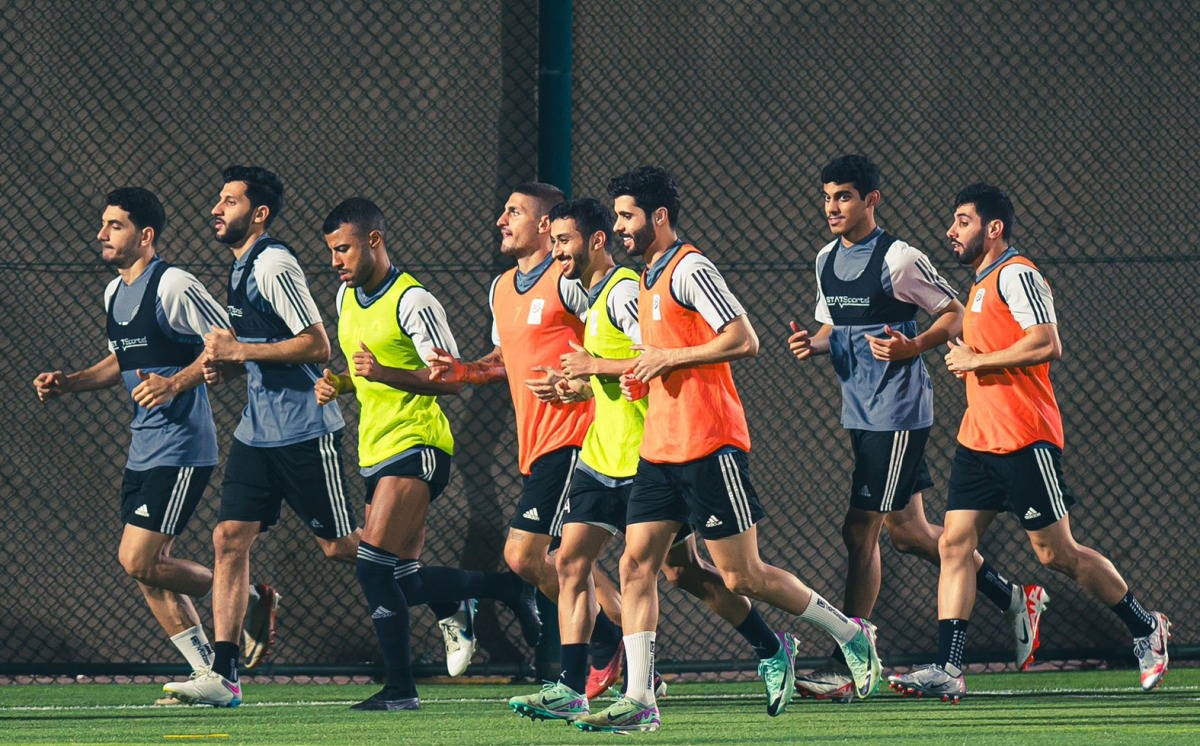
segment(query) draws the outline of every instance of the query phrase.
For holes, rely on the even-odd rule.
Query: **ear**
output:
[[[142,228],[140,239],[140,245],[147,246],[153,245],[155,238],[156,238],[154,229],[151,227]]]
[[[592,235],[591,250],[596,251],[604,251],[608,249],[607,234],[603,231],[597,231]]]
[[[265,205],[261,205],[254,210],[252,221],[256,223],[265,223],[269,215],[270,208]]]
[[[1003,221],[997,219],[989,222],[986,228],[986,237],[993,240],[1002,237],[1004,228]]]
[[[551,222],[548,214],[547,214],[540,217],[538,221],[538,234],[548,234],[550,231]]]
[[[668,210],[664,207],[660,207],[655,210],[653,214],[653,220],[655,225],[664,225],[667,221],[669,217]]]
[[[881,202],[881,193],[878,189],[873,191],[868,193],[864,201],[869,208],[874,208]]]
[[[371,249],[375,249],[381,245],[383,240],[383,236],[381,232],[377,230],[372,230],[368,236],[368,244]]]

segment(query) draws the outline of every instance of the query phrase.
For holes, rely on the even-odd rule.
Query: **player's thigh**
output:
[[[739,450],[730,450],[680,465],[680,486],[691,516],[691,523],[704,540],[723,539],[749,531],[765,514],[751,480],[747,454]]]
[[[562,512],[567,502],[578,458],[579,448],[568,447],[553,451],[540,457],[531,465],[530,474],[523,478],[522,492],[516,513],[509,526],[524,533],[556,536],[561,530]]]
[[[315,536],[328,541],[342,538],[354,532],[357,524],[345,487],[344,468],[341,452],[341,430],[312,439],[272,450],[274,475],[287,503],[308,526]]]
[[[227,459],[218,514],[218,526],[225,523],[255,523],[260,531],[266,531],[279,520],[283,497],[283,487],[275,477],[276,467],[274,455],[278,449],[257,447],[245,444],[234,438]]]
[[[933,486],[924,457],[925,446],[928,440],[930,428],[907,431],[881,432],[861,430],[849,430],[855,463],[852,479],[850,505],[861,510],[885,513],[905,509],[912,495]]]
[[[1004,482],[1008,503],[1008,508],[1018,519],[1026,531],[1038,531],[1054,524],[1066,517],[1069,509],[1076,501],[1063,482],[1061,464],[1062,453],[1058,447],[1047,443],[1037,443],[1012,453],[994,457],[996,468]]]
[[[171,536],[179,536],[184,531],[202,497],[213,471],[213,466],[161,466],[142,471],[126,470],[122,486],[121,516],[124,523],[150,532]]]
[[[639,462],[628,499],[626,515],[626,545],[630,544],[630,534],[636,524],[670,522],[680,526],[689,524],[690,513],[679,478],[681,470],[679,466],[653,463],[643,459]]]
[[[565,547],[568,526],[572,524],[586,524],[603,529],[611,536],[624,530],[629,496],[632,489],[632,480],[616,480],[606,483],[584,470],[576,469],[572,477],[567,500],[562,513],[562,542]]]

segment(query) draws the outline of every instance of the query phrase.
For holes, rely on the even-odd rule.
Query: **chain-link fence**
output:
[[[1071,519],[1078,538],[1107,552],[1145,603],[1172,614],[1177,645],[1195,646],[1197,568],[1184,521],[1196,472],[1197,345],[1184,316],[1195,304],[1196,219],[1186,200],[1196,171],[1197,61],[1200,16],[1186,3],[978,4],[945,11],[938,3],[826,5],[783,3],[576,1],[575,9],[574,193],[601,196],[609,177],[645,161],[673,169],[685,193],[681,232],[711,255],[747,306],[763,345],[759,358],[735,365],[755,441],[751,469],[769,515],[760,533],[766,559],[795,571],[830,599],[840,599],[845,564],[839,529],[848,491],[850,452],[838,422],[838,387],[826,360],[799,367],[784,346],[790,318],[814,328],[812,261],[826,238],[819,209],[820,165],[843,151],[867,152],[885,168],[881,225],[925,250],[960,292],[970,277],[954,265],[943,237],[956,189],[972,180],[991,180],[1010,190],[1019,211],[1016,243],[1044,268],[1055,291],[1066,355],[1053,374],[1068,433],[1065,479],[1082,500]],[[118,499],[131,407],[119,389],[39,405],[28,383],[39,370],[79,369],[105,355],[100,294],[112,275],[94,241],[104,192],[117,185],[144,184],[168,206],[165,258],[196,273],[221,299],[229,255],[211,239],[207,216],[226,164],[255,162],[282,174],[289,203],[272,231],[298,248],[327,322],[337,283],[326,269],[320,220],[342,198],[361,193],[385,207],[393,259],[422,279],[445,304],[465,357],[488,351],[487,286],[505,264],[491,226],[511,184],[537,175],[537,1],[254,6],[133,0],[86,4],[38,4],[17,0],[0,8],[3,190],[4,379],[11,393],[2,417],[11,455],[0,464],[5,520],[0,529],[0,665],[6,670],[175,663],[175,655],[117,562]],[[454,480],[431,512],[425,561],[484,569],[500,568],[502,540],[518,494],[511,408],[501,385],[445,401],[459,443]],[[280,587],[286,598],[273,666],[317,671],[378,660],[375,641],[350,567],[325,561],[299,521],[287,517],[255,547],[253,576]],[[1129,644],[1121,624],[1068,581],[1038,566],[1014,522],[1002,518],[983,544],[989,559],[1017,581],[1044,583],[1055,597],[1042,634],[1052,656],[1107,656]],[[885,547],[883,588],[876,613],[886,657],[897,661],[935,648],[935,568]],[[743,642],[688,597],[665,590],[659,649],[666,660],[714,670],[749,657]],[[930,517],[940,517],[963,391],[931,354],[938,418],[927,454],[937,485],[928,501]],[[528,658],[505,610],[483,604],[476,668],[504,670]],[[221,467],[174,554],[208,561]],[[1006,657],[1007,633],[981,602],[970,645],[976,659]],[[245,395],[238,384],[212,391],[224,454]],[[417,610],[412,631],[415,656],[436,665],[443,654],[430,614]],[[356,406],[347,406],[346,463],[354,464]],[[801,656],[825,653],[820,635],[803,634]]]

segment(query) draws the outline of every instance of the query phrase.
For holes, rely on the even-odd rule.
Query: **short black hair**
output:
[[[531,181],[527,181],[519,184],[512,189],[513,193],[522,194],[534,198],[538,217],[546,216],[553,207],[566,200],[564,192],[556,186],[547,183]]]
[[[662,168],[650,166],[641,166],[610,180],[608,187],[609,196],[615,199],[620,196],[631,196],[637,206],[646,212],[647,217],[660,208],[666,208],[671,225],[675,226],[680,210],[680,198],[678,185],[672,174]]]
[[[880,170],[867,156],[856,154],[848,154],[837,157],[826,165],[821,172],[821,184],[841,184],[848,183],[853,184],[858,193],[860,198],[865,198],[869,193],[880,190]]]
[[[165,229],[166,219],[164,207],[156,196],[148,190],[140,187],[123,187],[110,191],[106,196],[106,205],[119,207],[128,213],[133,224],[139,231],[148,227],[153,229],[155,239],[159,238]]]
[[[559,203],[552,208],[548,216],[551,221],[562,219],[574,219],[577,228],[586,240],[598,232],[603,232],[605,237],[605,247],[610,247],[612,242],[614,220],[610,211],[603,203],[593,198],[580,198]]]
[[[997,187],[984,183],[974,183],[961,189],[955,199],[955,208],[968,204],[973,205],[980,218],[983,225],[995,220],[1000,220],[1003,225],[1002,236],[1006,241],[1010,241],[1015,225],[1015,209],[1008,195]]]
[[[280,177],[273,172],[259,167],[241,166],[226,167],[222,173],[224,183],[238,181],[246,183],[246,194],[253,210],[265,205],[269,211],[265,224],[267,228],[284,207],[283,186]]]
[[[332,210],[324,221],[322,228],[323,233],[327,235],[336,232],[343,224],[350,224],[359,232],[365,235],[377,230],[381,235],[386,233],[386,224],[384,215],[378,206],[370,200],[360,197],[353,197],[343,201]]]

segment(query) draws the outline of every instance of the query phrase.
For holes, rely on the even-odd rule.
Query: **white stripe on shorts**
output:
[[[1052,454],[1045,448],[1035,448],[1034,453],[1048,495],[1049,495],[1052,512],[1056,520],[1063,518],[1067,512],[1060,485],[1054,467]]]
[[[423,473],[422,480],[428,483],[432,482],[436,469],[436,458],[432,448],[422,448],[421,452]]]
[[[740,473],[733,454],[721,454],[718,458],[731,506],[734,512],[739,533],[745,532],[752,526],[749,502],[742,485]]]
[[[571,461],[567,470],[567,476],[555,510],[554,516],[550,528],[550,535],[553,537],[561,536],[561,531],[563,523],[565,517],[564,510],[570,490],[574,474],[578,459],[579,450],[572,450]]]
[[[893,434],[893,441],[889,465],[880,508],[880,512],[887,512],[892,509],[909,437],[909,431],[898,431]]]
[[[349,506],[344,493],[336,452],[334,446],[334,433],[329,433],[320,437],[318,444],[331,511],[334,519],[334,527],[338,537],[345,536],[351,533]]]
[[[161,533],[174,536],[180,515],[185,504],[190,483],[195,467],[180,467],[170,496],[165,511],[161,528]]]

